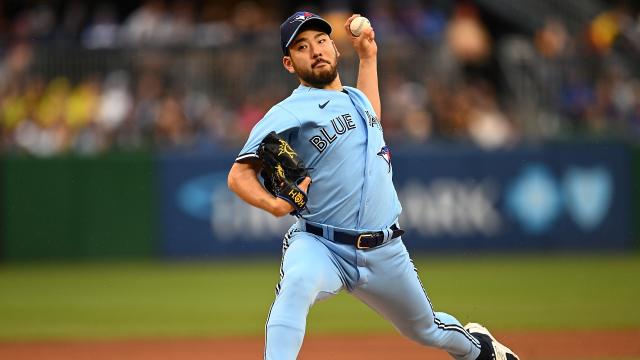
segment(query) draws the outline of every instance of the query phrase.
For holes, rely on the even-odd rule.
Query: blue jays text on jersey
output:
[[[344,229],[370,231],[387,228],[396,221],[402,210],[393,183],[389,149],[384,141],[382,128],[370,102],[360,90],[345,86],[343,91],[321,90],[300,85],[289,97],[273,107],[254,128],[236,161],[257,157],[255,153],[262,139],[271,131],[275,131],[287,140],[310,168],[310,175],[313,181],[308,192],[308,212],[302,215],[305,220]]]
[[[327,146],[335,141],[339,135],[345,134],[348,130],[352,130],[356,128],[356,126],[351,115],[347,113],[334,118],[330,121],[333,129],[333,133],[330,133],[331,130],[327,130],[326,128],[322,128],[319,135],[315,135],[310,138],[309,142],[316,147],[316,149],[320,152],[324,151],[327,147]]]

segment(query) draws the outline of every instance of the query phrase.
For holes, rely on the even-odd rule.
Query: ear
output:
[[[340,57],[340,53],[337,48],[335,44],[335,42],[333,39],[331,40],[336,54],[336,57]]]
[[[290,56],[284,56],[282,60],[282,63],[284,67],[288,72],[292,74],[295,73],[295,70],[293,66],[293,63]]]

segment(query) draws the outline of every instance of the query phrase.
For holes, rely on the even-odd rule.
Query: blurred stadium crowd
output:
[[[297,82],[282,69],[278,27],[281,20],[299,7],[283,2],[149,0],[125,7],[108,3],[30,1],[0,13],[0,91],[1,151],[42,156],[70,152],[93,154],[115,149],[238,148],[251,128],[270,107],[289,94]],[[379,47],[379,67],[386,136],[391,143],[422,144],[431,141],[469,142],[491,149],[525,142],[581,136],[619,137],[629,141],[640,141],[640,7],[633,2],[592,0],[557,2],[550,0],[511,2],[521,9],[505,16],[495,9],[503,0],[453,1],[390,0],[358,2],[328,1],[304,7],[325,17],[334,25],[334,37],[342,53],[341,75],[344,84],[355,83],[356,60],[347,43],[341,24],[354,10],[372,19]]]

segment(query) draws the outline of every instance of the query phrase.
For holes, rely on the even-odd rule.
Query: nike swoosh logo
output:
[[[318,105],[320,109],[324,109],[326,105],[331,101],[329,100],[328,100],[323,104],[318,104]]]

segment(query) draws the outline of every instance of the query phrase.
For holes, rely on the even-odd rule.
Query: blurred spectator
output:
[[[156,114],[154,134],[156,146],[165,147],[175,147],[188,145],[190,137],[190,130],[189,125],[184,113],[182,103],[176,94],[168,94],[161,100],[159,108]]]
[[[427,93],[424,85],[414,81],[408,81],[398,78],[394,78],[391,87],[392,91],[385,92],[383,95],[384,107],[384,120],[385,132],[394,136],[398,136],[402,137],[403,142],[414,143],[422,143],[429,139],[432,134],[432,121],[427,109]]]
[[[95,77],[90,77],[85,79],[72,90],[66,100],[66,105],[64,117],[68,126],[73,130],[76,131],[87,126],[94,121],[99,101],[100,93],[98,81]]]
[[[147,71],[141,74],[138,80],[135,98],[136,102],[133,108],[132,121],[132,133],[141,138],[138,141],[148,140],[153,139],[155,124],[159,111],[164,85],[162,80],[159,75],[153,72]]]
[[[264,29],[267,24],[264,18],[265,12],[258,3],[251,1],[242,1],[235,6],[231,19],[231,24],[233,27],[238,41],[242,43],[247,42],[256,42],[257,37],[261,36]]]
[[[66,45],[74,46],[78,43],[79,37],[82,31],[86,21],[87,13],[86,3],[82,1],[76,0],[65,3],[63,17],[60,25],[57,27],[56,42]]]
[[[593,47],[599,52],[608,52],[613,47],[616,40],[628,29],[632,27],[633,19],[629,12],[628,8],[622,3],[612,8],[606,10],[595,17],[589,25],[588,30],[589,39]]]
[[[470,71],[475,68],[481,68],[486,67],[490,60],[491,54],[491,39],[486,29],[478,17],[477,9],[468,3],[464,3],[456,7],[452,18],[449,23],[447,30],[447,41],[456,61],[464,68]]]
[[[40,3],[26,13],[26,29],[29,38],[40,40],[45,40],[50,39],[56,24],[55,14],[50,4],[44,3]]]
[[[91,49],[108,48],[116,46],[118,38],[118,31],[120,27],[117,21],[115,10],[111,5],[102,3],[98,7],[94,14],[91,22],[82,35],[82,44],[86,47]]]
[[[189,44],[191,44],[194,32],[195,25],[194,22],[195,17],[193,3],[185,0],[180,0],[172,4],[170,11],[171,16],[166,16],[163,26],[159,29],[162,33],[162,43],[166,45],[183,46]]]
[[[513,144],[516,138],[516,131],[512,124],[506,116],[500,109],[498,105],[495,92],[490,84],[486,82],[478,82],[469,87],[470,97],[472,106],[469,112],[467,121],[469,129],[469,136],[475,143],[486,149],[492,149]]]
[[[81,1],[24,3],[6,20],[0,12],[0,27],[7,30],[1,39],[6,46],[0,52],[0,98],[1,150],[45,156],[72,151],[91,154],[118,148],[237,147],[268,108],[286,96],[297,84],[281,67],[278,26],[288,8],[258,0],[229,2],[174,0],[144,0],[130,12],[118,13],[127,7],[108,2],[92,5]],[[385,132],[392,142],[421,144],[434,140],[470,142],[489,149],[512,145],[518,141],[582,134],[623,137],[638,142],[640,129],[640,15],[631,2],[612,2],[592,18],[578,24],[559,13],[536,24],[529,32],[487,22],[481,2],[440,0],[432,2],[413,0],[383,0],[366,3],[330,1],[312,9],[327,18],[334,27],[333,37],[340,47],[343,82],[355,83],[357,65],[341,25],[354,4],[364,6],[363,13],[373,22],[379,47],[379,72],[384,114]]]
[[[120,69],[109,74],[106,78],[103,85],[101,97],[96,116],[96,122],[100,128],[109,133],[112,133],[121,126],[129,115],[132,107],[132,97],[129,88],[129,78],[128,74]]]
[[[0,89],[3,89],[8,86],[14,85],[27,75],[27,73],[33,61],[33,50],[31,45],[26,42],[19,42],[8,49],[4,58],[0,64]]]
[[[544,58],[551,59],[562,57],[567,51],[569,44],[569,35],[565,26],[561,21],[555,18],[547,18],[544,23],[543,27],[536,32],[534,36],[534,40],[537,50]]]
[[[161,44],[162,40],[165,17],[166,17],[164,3],[160,0],[146,0],[143,4],[128,17],[125,22],[123,27],[122,36],[124,43],[134,46],[148,46]]]

